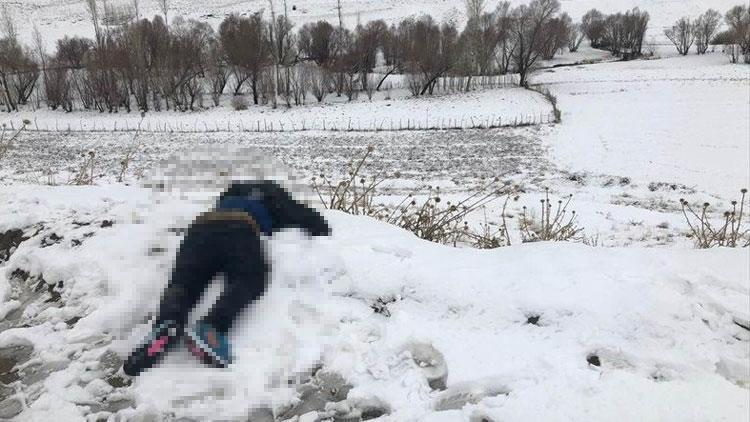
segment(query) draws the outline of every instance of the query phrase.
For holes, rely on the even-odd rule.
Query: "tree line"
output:
[[[745,63],[750,63],[750,8],[746,5],[738,5],[727,11],[723,17],[726,30],[719,32],[722,23],[722,16],[718,11],[711,9],[693,19],[687,16],[681,18],[670,27],[664,30],[665,35],[672,43],[680,55],[687,55],[694,44],[697,54],[705,54],[711,42],[724,45],[725,51],[729,56],[732,63],[737,63],[741,55]]]
[[[607,15],[591,9],[578,24],[560,10],[559,0],[535,0],[514,7],[502,0],[489,12],[485,0],[466,0],[467,24],[460,30],[454,22],[437,22],[430,16],[410,17],[390,25],[380,19],[357,25],[354,30],[322,20],[296,27],[286,14],[260,10],[252,14],[226,16],[216,30],[206,23],[177,16],[168,23],[168,1],[162,1],[162,14],[149,19],[139,17],[137,0],[129,10],[100,8],[96,0],[85,0],[95,31],[95,38],[67,37],[57,40],[55,51],[48,53],[37,30],[32,47],[20,45],[12,19],[5,9],[0,22],[0,101],[8,112],[27,104],[35,91],[50,109],[71,111],[77,108],[107,112],[129,111],[192,110],[220,104],[223,94],[232,93],[235,108],[247,107],[246,100],[258,105],[282,103],[289,107],[306,103],[309,94],[321,103],[328,95],[345,96],[350,101],[363,92],[370,96],[382,88],[389,75],[401,74],[413,96],[433,94],[441,79],[456,78],[457,85],[468,91],[473,77],[518,73],[521,86],[527,86],[529,74],[544,60],[549,60],[565,49],[575,52],[586,37],[593,47],[606,49],[623,58],[640,57],[649,14],[638,9]]]

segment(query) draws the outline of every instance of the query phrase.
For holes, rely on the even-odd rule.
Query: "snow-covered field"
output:
[[[165,132],[253,132],[323,130],[346,131],[380,131],[387,130],[492,127],[547,123],[555,121],[551,106],[540,94],[514,86],[509,83],[506,88],[484,89],[467,93],[456,93],[417,98],[410,95],[406,89],[376,92],[370,101],[363,92],[358,99],[346,103],[346,97],[329,96],[323,103],[317,103],[314,98],[308,97],[306,104],[287,108],[284,104],[275,109],[268,106],[250,106],[248,110],[234,111],[230,105],[230,96],[226,95],[221,106],[194,112],[151,112],[142,117],[138,112],[113,114],[85,111],[66,113],[44,109],[34,111],[29,109],[17,114],[0,116],[0,124],[17,127],[21,119],[30,119],[29,129],[41,131],[120,131]],[[252,96],[247,99],[252,104]]]
[[[397,90],[348,103],[329,97],[327,104],[274,110],[264,106],[236,112],[228,106],[195,113],[104,114],[39,111],[0,116],[8,126],[29,117],[32,130],[22,133],[0,162],[0,419],[27,421],[354,421],[374,419],[381,421],[747,421],[750,417],[750,251],[746,248],[695,249],[678,201],[710,202],[713,222],[750,183],[750,66],[732,65],[720,53],[680,58],[662,44],[658,59],[616,63],[596,49],[561,56],[546,66],[592,59],[603,63],[541,69],[530,80],[557,95],[563,123],[493,129],[390,131],[390,125],[446,127],[549,114],[550,107],[539,94],[514,88],[483,89],[469,93],[414,99]],[[377,200],[392,203],[413,192],[421,200],[439,185],[442,199],[456,202],[496,177],[500,185],[515,186],[519,196],[506,207],[514,245],[490,250],[445,246],[420,240],[408,232],[369,218],[325,210],[334,230],[331,238],[311,240],[291,230],[266,240],[274,271],[267,295],[243,316],[231,336],[239,358],[225,372],[202,367],[180,349],[161,366],[131,381],[116,375],[124,357],[146,332],[184,231],[194,215],[209,207],[213,191],[155,192],[144,183],[170,157],[198,149],[212,161],[257,165],[244,152],[282,162],[305,185],[318,174],[344,178],[348,162],[375,147],[364,174],[386,176]],[[517,220],[524,208],[536,213],[547,188],[555,200],[570,195],[588,245],[569,242],[521,244]],[[651,12],[650,37],[682,14],[696,15],[708,6],[726,10],[734,1],[562,1],[574,18],[593,6],[607,12],[638,6]],[[8,4],[38,24],[46,37],[90,32],[81,1],[32,0]],[[461,1],[384,1],[344,1],[347,19],[394,18],[428,10],[437,17],[461,17]],[[216,23],[228,12],[253,10],[266,2],[172,0],[175,10]],[[333,17],[335,1],[289,1],[295,22]],[[501,199],[467,218],[471,224],[499,223]],[[82,167],[94,177],[92,186],[69,185]],[[140,1],[145,15],[156,11],[156,1]]]
[[[750,186],[750,117],[750,67],[743,65],[730,65],[723,54],[715,53],[703,56],[671,57],[664,59],[550,69],[535,76],[533,82],[547,85],[558,97],[564,121],[549,138],[552,154],[559,164],[582,171],[626,175],[639,179],[658,179],[675,181],[723,195],[735,194],[740,187]]]
[[[120,362],[113,353],[126,354],[147,328],[146,318],[156,305],[180,236],[172,228],[183,225],[205,205],[170,196],[151,197],[146,190],[133,187],[36,187],[21,185],[2,188],[2,230],[29,226],[29,236],[2,266],[4,330],[0,335],[0,348],[13,344],[22,349],[9,359],[19,359],[12,400],[28,407],[16,420],[103,420],[116,417],[135,421],[169,416],[194,420],[244,420],[255,407],[271,408],[278,416],[290,411],[295,385],[283,381],[316,365],[341,375],[350,389],[338,408],[380,409],[390,421],[527,420],[624,420],[740,421],[748,418],[748,331],[748,278],[747,249],[700,251],[685,249],[599,248],[570,244],[537,244],[486,251],[452,248],[418,240],[409,233],[385,224],[335,212],[326,213],[335,233],[331,239],[305,240],[293,231],[268,241],[274,269],[270,291],[240,323],[233,336],[239,358],[229,371],[199,368],[185,352],[174,353],[163,365],[124,387],[113,374]],[[433,390],[427,382],[436,378],[446,383],[446,391]],[[33,289],[42,278],[51,288],[33,294]],[[309,413],[300,420],[319,420]]]

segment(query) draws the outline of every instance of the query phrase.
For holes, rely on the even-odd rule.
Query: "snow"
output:
[[[0,116],[0,123],[15,124],[30,117],[33,129],[20,135],[0,165],[0,232],[22,228],[27,238],[0,267],[0,367],[14,366],[18,380],[0,386],[0,411],[19,421],[168,420],[245,420],[258,409],[272,409],[278,417],[302,400],[297,388],[319,365],[351,385],[345,401],[324,406],[329,413],[368,409],[387,410],[378,421],[591,421],[614,420],[738,421],[750,419],[750,252],[748,248],[695,250],[677,199],[710,204],[714,220],[750,182],[750,67],[732,64],[719,52],[679,57],[661,37],[662,28],[683,15],[695,16],[710,6],[724,12],[736,1],[561,1],[574,20],[592,6],[609,13],[638,6],[651,12],[648,40],[655,39],[658,59],[615,63],[607,53],[584,47],[577,53],[560,55],[531,76],[531,83],[549,88],[558,97],[563,123],[499,129],[390,131],[390,126],[465,127],[551,112],[541,95],[512,87],[414,99],[392,78],[396,88],[350,102],[329,95],[324,104],[273,110],[268,105],[235,112],[228,105],[193,113],[104,114],[39,111]],[[160,194],[143,187],[151,171],[175,152],[211,169],[230,166],[235,176],[258,164],[279,177],[294,173],[287,182],[297,190],[321,172],[337,180],[369,144],[375,147],[365,173],[386,176],[377,201],[397,203],[411,191],[420,202],[440,188],[442,200],[456,202],[497,176],[501,185],[516,186],[521,196],[507,207],[513,245],[492,250],[447,247],[424,241],[398,228],[367,218],[323,210],[333,227],[332,238],[310,239],[293,230],[264,240],[274,268],[268,293],[241,317],[231,336],[238,359],[228,371],[204,368],[184,350],[177,350],[160,366],[125,385],[112,374],[147,331],[186,225],[206,207],[227,178],[204,177]],[[575,242],[521,244],[517,220],[525,205],[533,214],[548,188],[554,200],[573,194],[572,206],[592,248]],[[9,4],[11,10],[39,25],[47,43],[64,34],[91,34],[82,2],[32,0]],[[437,17],[462,20],[462,1],[344,1],[346,24],[375,17],[391,20],[428,10]],[[227,12],[254,10],[267,2],[172,0],[173,10],[217,24]],[[295,23],[335,18],[334,1],[296,0]],[[69,186],[90,151],[95,151],[95,186]],[[502,200],[467,217],[469,224],[498,223]],[[216,282],[193,317],[205,311],[221,288]],[[119,184],[120,161],[132,150],[132,161]],[[156,12],[156,1],[141,0],[144,16]],[[324,418],[307,410],[296,422]],[[30,36],[30,29],[20,25],[22,40]],[[141,133],[126,132],[141,124]]]
[[[555,243],[522,245],[487,251],[451,248],[423,241],[400,229],[367,218],[326,211],[334,233],[330,239],[307,240],[294,230],[266,240],[274,271],[268,294],[243,316],[232,336],[239,358],[229,371],[202,368],[184,350],[172,354],[162,366],[137,378],[132,386],[123,390],[138,406],[120,411],[122,415],[170,414],[181,417],[240,420],[257,404],[281,407],[293,397],[291,388],[273,383],[319,361],[329,370],[339,373],[354,386],[348,397],[386,402],[392,411],[381,420],[462,420],[480,411],[496,420],[606,420],[614,415],[641,420],[745,420],[749,413],[747,385],[750,381],[748,334],[732,320],[749,320],[750,272],[747,249],[692,250],[688,249],[601,248]],[[0,210],[9,228],[44,220],[44,230],[21,245],[0,270],[5,290],[14,269],[21,268],[50,282],[65,281],[61,306],[26,316],[43,324],[8,329],[0,333],[0,345],[29,341],[43,364],[57,362],[58,369],[45,382],[39,395],[17,420],[40,421],[55,408],[71,420],[85,420],[85,407],[112,392],[97,376],[89,377],[87,368],[100,372],[99,357],[108,348],[123,356],[143,336],[147,314],[155,308],[180,237],[167,231],[177,215],[188,220],[207,204],[153,193],[138,187],[106,186],[81,188],[17,185],[0,188],[5,203]],[[448,371],[448,392],[431,391],[421,370],[402,350],[411,342],[429,343],[443,354]],[[453,410],[435,411],[437,401],[468,388],[480,401]],[[397,299],[388,305],[390,318],[372,311],[369,304],[380,296]],[[40,239],[52,230],[64,239],[58,244],[39,249]],[[72,315],[83,316],[74,326],[54,323]],[[147,252],[154,244],[167,248],[163,255],[150,256]],[[600,357],[600,368],[586,363],[589,353]],[[96,221],[114,219],[113,227],[100,228]],[[526,323],[529,315],[540,315],[538,326]],[[71,222],[83,219],[94,224],[78,227]],[[73,238],[83,239],[81,247],[70,246]],[[94,231],[94,236],[82,238],[83,231]]]
[[[711,7],[722,13],[739,3],[734,0],[695,0],[675,1],[653,0],[561,0],[561,8],[577,21],[588,10],[596,8],[604,13],[624,12],[634,7],[650,12],[650,19],[647,37],[655,37],[661,42],[665,41],[663,29],[669,27],[678,19],[684,16],[695,17]],[[342,0],[342,11],[344,24],[351,27],[360,22],[381,18],[391,23],[408,16],[418,16],[427,12],[439,21],[456,21],[460,26],[465,22],[464,0],[414,0],[407,2],[396,0]],[[53,40],[66,35],[93,36],[93,29],[83,2],[51,0],[28,0],[21,2],[10,2],[9,8],[19,20],[23,18],[36,23],[50,48],[54,45]],[[188,18],[198,18],[206,21],[217,27],[225,15],[232,13],[246,13],[269,9],[267,0],[251,0],[239,2],[234,0],[214,0],[210,2],[191,0],[170,0],[170,18],[178,14]],[[318,20],[338,21],[337,0],[288,0],[288,15],[297,25]],[[141,16],[149,17],[161,13],[157,0],[140,0]],[[32,34],[30,29],[21,31],[21,39],[31,44]],[[497,2],[490,1],[485,3],[487,11],[493,9]],[[275,1],[277,14],[283,10],[283,2]],[[111,0],[109,4],[128,4],[127,0]],[[512,6],[528,2],[524,0],[511,0]]]
[[[624,175],[644,180],[670,180],[725,196],[734,195],[741,188],[750,185],[750,100],[750,69],[745,65],[732,65],[720,52],[702,56],[672,57],[662,59],[561,68],[541,72],[533,77],[531,82],[546,85],[558,96],[563,123],[552,130],[548,137],[552,157],[563,167],[584,171]]]
[[[321,104],[310,96],[305,105],[288,108],[281,103],[277,109],[266,106],[250,106],[249,110],[235,111],[230,107],[230,96],[225,96],[222,106],[194,112],[151,112],[142,117],[138,112],[112,114],[93,111],[78,111],[71,113],[42,109],[34,111],[30,109],[17,114],[0,116],[0,124],[18,128],[22,119],[30,120],[29,130],[52,131],[133,131],[137,129],[143,132],[253,132],[318,130],[389,130],[427,128],[510,126],[523,123],[548,123],[554,120],[551,107],[540,94],[510,85],[509,80],[507,88],[485,89],[468,93],[454,93],[425,98],[413,98],[405,88],[375,93],[371,102],[364,94],[352,102],[345,102],[346,98],[331,95]],[[247,99],[252,104],[252,95]]]

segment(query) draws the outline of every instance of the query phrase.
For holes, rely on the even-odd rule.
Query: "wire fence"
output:
[[[462,76],[451,76],[436,78],[433,92],[439,93],[440,92],[463,92],[481,89],[490,89],[516,87],[520,87],[520,76],[517,74],[506,74],[504,75],[474,76],[470,77]],[[397,75],[397,78],[387,79],[381,87],[381,90],[386,89],[412,89],[411,83],[409,75]],[[414,81],[420,88],[422,80],[418,76]]]
[[[196,119],[189,121],[175,121],[151,119],[142,121],[112,118],[99,120],[95,119],[64,120],[54,119],[33,120],[26,128],[27,131],[45,132],[137,132],[160,133],[265,133],[319,131],[342,132],[372,132],[426,130],[452,130],[531,126],[555,123],[554,113],[548,111],[512,116],[503,115],[423,118],[388,118],[367,120],[357,119],[338,119],[334,120],[318,119],[309,120],[247,119],[223,119],[211,121]],[[9,120],[6,124],[14,131],[19,124]]]

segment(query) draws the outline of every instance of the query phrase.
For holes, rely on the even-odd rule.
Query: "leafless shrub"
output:
[[[380,175],[366,177],[361,174],[368,159],[374,150],[373,146],[368,146],[366,152],[359,160],[349,163],[348,178],[337,182],[333,181],[324,175],[312,178],[312,185],[314,190],[323,204],[328,209],[333,209],[343,211],[349,214],[375,216],[383,210],[373,204],[375,190],[385,179]]]
[[[12,147],[13,142],[17,139],[21,132],[23,132],[30,123],[30,120],[23,120],[20,128],[16,130],[11,132],[7,127],[5,123],[2,124],[2,128],[0,131],[0,161],[4,158]]]
[[[709,212],[710,204],[706,202],[697,212],[685,199],[680,199],[683,214],[690,230],[690,236],[694,239],[696,248],[704,249],[714,247],[735,247],[739,246],[746,247],[750,245],[750,229],[743,229],[742,223],[747,189],[742,189],[738,209],[738,201],[731,201],[732,209],[725,211],[718,225],[712,224]]]
[[[664,34],[675,46],[679,54],[683,55],[687,55],[691,46],[695,38],[695,33],[692,21],[687,17],[683,17],[676,22],[671,28],[665,29]]]
[[[368,178],[362,174],[366,162],[373,151],[373,147],[368,147],[367,151],[361,159],[351,162],[347,178],[336,183],[323,175],[312,179],[313,188],[326,208],[339,210],[352,214],[370,216],[408,230],[423,239],[446,244],[455,244],[465,238],[475,243],[480,243],[481,234],[471,234],[464,221],[467,215],[478,210],[501,195],[509,193],[505,190],[497,188],[497,178],[482,186],[474,193],[455,204],[442,201],[439,188],[429,187],[429,191],[425,199],[419,200],[415,194],[406,195],[399,204],[394,207],[381,204],[375,202],[378,187],[386,180],[382,173]]]
[[[96,160],[96,155],[95,151],[91,150],[86,153],[81,153],[82,160],[77,170],[67,184],[78,185],[93,185],[97,175],[95,174]]]
[[[511,245],[511,239],[507,222],[507,207],[510,200],[517,201],[519,197],[513,189],[506,192],[505,200],[501,210],[501,219],[499,224],[492,225],[488,220],[485,207],[484,211],[484,222],[480,224],[479,230],[471,230],[467,222],[464,222],[464,237],[475,247],[481,249],[492,249]]]
[[[145,118],[145,112],[141,112],[141,118],[134,134],[131,146],[127,149],[125,154],[123,158],[120,162],[120,171],[117,178],[117,182],[123,182],[124,176],[127,172],[129,168],[132,161],[134,155],[140,147],[141,142],[139,138],[141,126],[144,118]]]
[[[541,200],[541,214],[538,219],[528,213],[526,207],[523,207],[523,213],[519,223],[523,242],[548,241],[581,241],[583,229],[577,225],[575,211],[568,212],[568,208],[572,199],[572,195],[570,195],[564,200],[558,200],[556,207],[553,205],[549,195],[549,190],[545,188],[545,198]]]

